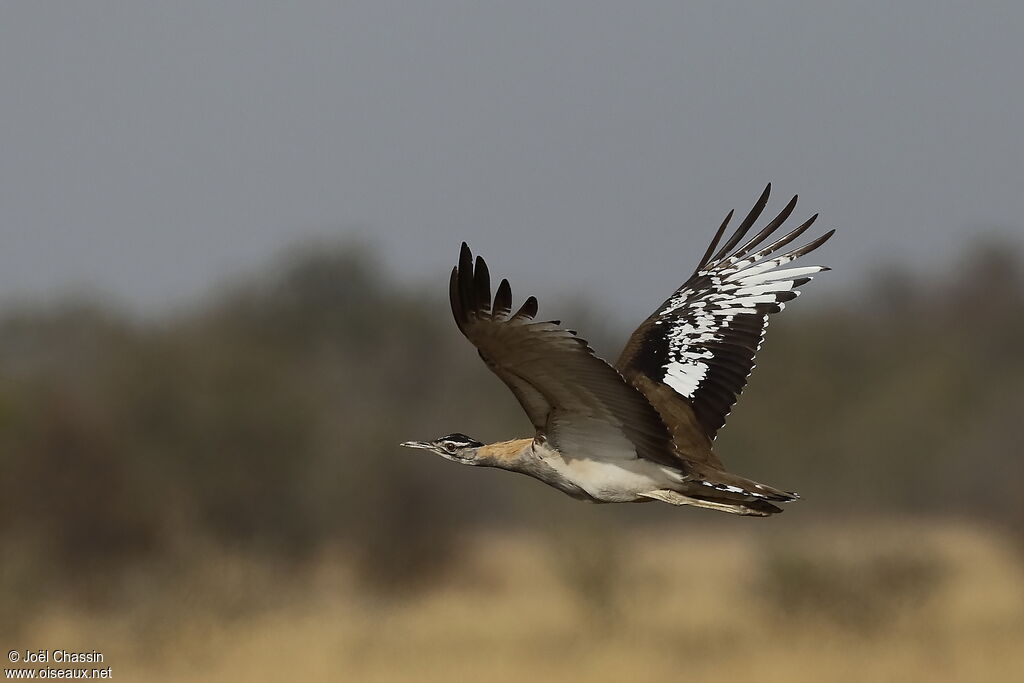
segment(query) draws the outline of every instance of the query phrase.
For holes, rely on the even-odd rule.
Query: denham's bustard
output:
[[[737,514],[765,516],[782,511],[775,503],[792,501],[798,496],[724,471],[712,444],[749,376],[771,314],[779,312],[815,274],[828,269],[821,266],[780,268],[822,245],[835,231],[830,231],[799,247],[784,251],[814,223],[816,215],[782,237],[768,242],[795,209],[796,197],[754,237],[742,242],[767,204],[770,184],[732,235],[721,243],[732,216],[729,212],[691,277],[633,333],[614,367],[597,357],[586,341],[556,321],[536,322],[537,300],[531,296],[513,313],[510,283],[503,279],[492,298],[488,269],[482,257],[474,258],[465,242],[450,281],[451,305],[458,328],[478,349],[483,361],[510,387],[535,427],[535,436],[486,445],[457,432],[428,442],[409,441],[402,446],[427,449],[457,463],[501,468],[530,475],[574,497],[595,502],[641,502],[653,500],[708,508]]]

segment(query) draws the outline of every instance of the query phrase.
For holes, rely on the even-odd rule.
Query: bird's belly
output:
[[[544,462],[560,477],[580,488],[597,501],[606,502],[630,502],[644,499],[639,494],[676,485],[682,481],[682,473],[652,462],[639,459],[616,461],[601,461],[582,458],[571,458],[556,454],[543,458]]]

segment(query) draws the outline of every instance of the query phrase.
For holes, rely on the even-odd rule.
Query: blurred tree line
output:
[[[73,301],[11,309],[0,315],[0,532],[4,549],[0,588],[7,595],[28,584],[94,590],[143,567],[185,567],[213,547],[298,563],[327,547],[349,549],[371,584],[392,588],[413,585],[454,555],[462,530],[490,525],[531,524],[552,514],[604,515],[521,477],[456,466],[396,444],[459,430],[485,440],[528,434],[528,423],[504,386],[486,370],[449,319],[443,281],[423,295],[388,281],[371,252],[352,245],[317,245],[290,253],[267,271],[247,278],[194,309],[145,322],[96,303]],[[927,283],[897,271],[881,272],[865,290],[826,304],[810,299],[774,320],[751,383],[718,442],[725,462],[747,475],[802,492],[805,500],[791,507],[786,518],[885,513],[975,515],[1019,525],[1024,522],[1021,399],[1024,364],[1024,279],[1019,258],[1007,249],[989,245],[964,253],[948,276]],[[702,523],[710,514],[651,505],[615,510],[626,523]],[[597,315],[557,315],[583,330],[607,359],[618,355],[601,337],[626,338],[625,328],[587,333]]]

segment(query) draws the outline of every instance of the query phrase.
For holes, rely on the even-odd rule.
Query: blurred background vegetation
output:
[[[665,506],[582,505],[523,477],[455,465],[396,444],[459,430],[486,441],[525,435],[529,424],[503,385],[489,373],[449,319],[443,275],[418,291],[394,284],[372,249],[356,244],[316,243],[297,248],[196,304],[155,319],[142,319],[86,296],[9,306],[0,319],[0,638],[26,649],[61,634],[89,648],[116,651],[114,670],[157,678],[278,678],[300,660],[314,679],[348,672],[369,679],[515,678],[524,661],[542,679],[587,672],[599,678],[636,672],[667,676],[686,664],[691,681],[731,674],[792,680],[791,661],[779,670],[769,651],[802,654],[809,671],[832,672],[831,680],[863,680],[865,658],[891,679],[993,676],[1023,664],[1017,646],[1024,633],[1022,402],[1024,375],[1024,272],[1020,255],[1000,244],[974,244],[942,278],[917,278],[883,267],[865,288],[829,302],[810,294],[773,321],[758,367],[718,443],[727,466],[804,495],[780,517],[754,521]],[[609,359],[630,328],[587,300],[550,301],[541,296],[542,312],[572,323]],[[159,645],[210,650],[197,669],[157,656]],[[289,650],[287,658],[265,658],[269,642]]]

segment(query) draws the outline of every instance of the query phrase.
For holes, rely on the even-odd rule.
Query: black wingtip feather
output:
[[[834,229],[829,231],[801,247],[792,250],[786,254],[794,259],[805,255],[813,251],[818,248],[830,239],[834,235],[835,231]]]
[[[694,272],[698,272],[709,262],[714,251],[718,245],[726,229],[734,214],[734,210],[730,210],[725,217],[703,256],[699,262]]]
[[[755,255],[755,259],[763,258],[775,252],[794,241],[811,227],[818,218],[818,214],[814,214],[807,220],[796,228],[774,242],[760,249]]]
[[[467,317],[476,309],[475,303],[473,273],[473,256],[467,244],[463,241],[460,253],[459,264],[457,269],[458,273],[458,294],[462,311],[464,316]]]
[[[507,317],[511,311],[512,298],[510,285],[507,279],[502,279],[495,295],[492,311],[493,316],[497,319],[503,319]]]
[[[459,271],[458,267],[453,267],[450,279],[449,293],[450,295],[450,305],[457,325],[461,330],[465,317],[465,312],[462,304],[458,282],[459,276]]]
[[[724,244],[712,258],[712,260],[717,261],[732,250],[742,239],[762,213],[769,199],[771,188],[771,183],[768,184],[755,204],[729,240]]]
[[[462,329],[468,319],[475,314],[489,315],[498,320],[532,319],[536,316],[539,307],[537,299],[532,296],[528,297],[514,315],[509,316],[512,304],[511,286],[505,278],[501,281],[494,296],[492,305],[489,270],[483,257],[474,257],[466,242],[462,242],[458,265],[452,271],[450,283],[450,295],[452,311],[458,325]],[[557,325],[560,321],[552,321]]]
[[[511,317],[514,319],[519,319],[526,318],[533,319],[536,315],[538,311],[538,300],[533,296],[529,296],[524,302],[518,311]]]
[[[776,231],[787,220],[794,210],[797,204],[798,199],[798,195],[794,195],[789,202],[775,218],[771,221],[758,233],[741,247],[735,251],[734,256],[741,257],[753,250]]]
[[[477,256],[475,262],[474,279],[473,284],[476,297],[476,306],[478,310],[486,313],[490,312],[491,306],[490,278],[488,269],[485,261],[481,256]]]

